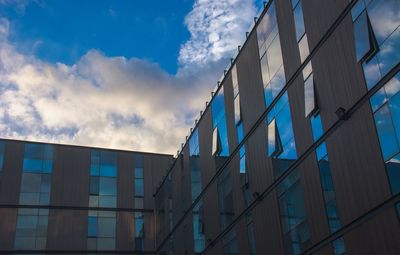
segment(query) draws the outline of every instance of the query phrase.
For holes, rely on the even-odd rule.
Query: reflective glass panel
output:
[[[100,177],[99,180],[99,195],[102,196],[102,195],[115,196],[117,192],[116,182],[116,178],[108,177]]]
[[[354,34],[356,50],[356,56],[357,62],[363,59],[366,54],[372,51],[369,32],[368,17],[366,11],[365,11],[360,14],[360,15],[354,22]]]
[[[304,34],[304,35],[300,40],[298,44],[299,48],[301,63],[303,63],[308,56],[309,54],[309,47],[308,43],[307,34]]]
[[[305,33],[305,28],[303,14],[302,5],[301,1],[295,8],[293,12],[294,14],[294,20],[295,24],[296,36],[297,41],[299,41]]]
[[[308,116],[314,111],[315,107],[315,103],[314,86],[313,74],[312,74],[305,80],[304,84],[305,102],[305,114],[306,118]]]

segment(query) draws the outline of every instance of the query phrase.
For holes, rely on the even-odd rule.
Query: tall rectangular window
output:
[[[365,81],[368,89],[373,88],[380,80],[384,76],[398,64],[400,60],[399,54],[400,44],[400,19],[398,15],[399,6],[397,0],[373,0],[367,1],[359,0],[353,8],[352,13],[354,35],[356,59],[363,67]]]
[[[380,142],[382,154],[386,167],[386,168],[393,195],[400,192],[400,109],[400,73],[398,73],[376,93],[370,99],[372,109],[374,113],[374,118],[378,136]]]
[[[213,150],[214,156],[219,156],[219,158],[226,158],[229,154],[229,147],[227,130],[226,121],[225,107],[224,98],[224,91],[222,86],[213,99],[211,105],[212,116],[213,130]]]
[[[89,193],[89,207],[108,207],[115,208],[117,205],[117,181],[116,179],[118,170],[117,163],[117,153],[110,151],[96,150],[92,150],[91,153],[90,178]],[[89,210],[88,214],[87,245],[87,249],[94,250],[111,250],[115,249],[116,212],[112,211],[107,211]]]
[[[49,205],[50,201],[51,179],[53,155],[53,149],[52,145],[27,143],[26,142],[24,152],[23,171],[22,175],[19,202],[22,205]],[[49,213],[48,209],[18,209],[17,222],[14,249],[46,249],[48,214]]]
[[[297,158],[297,154],[295,146],[295,141],[292,123],[290,105],[288,100],[287,91],[282,97],[281,97],[273,108],[267,115],[268,135],[268,154],[272,159],[274,169],[275,177],[279,177],[282,173],[286,171],[293,161]]]
[[[189,140],[189,162],[191,185],[191,195],[192,199],[191,202],[193,202],[197,199],[200,194],[202,190],[201,180],[200,157],[199,138],[198,129],[196,128],[193,132]],[[192,216],[194,253],[199,255],[205,248],[205,236],[203,218],[203,201],[201,197],[200,200],[195,206],[192,211]]]
[[[135,192],[134,195],[134,203],[135,209],[144,209],[144,197],[145,193],[144,184],[144,168],[143,155],[135,154],[134,157],[134,172],[133,170]],[[134,232],[135,240],[135,250],[140,251],[144,250],[144,240],[145,236],[144,227],[144,212],[134,212],[134,216],[135,234]]]
[[[332,234],[341,228],[341,224],[338,212],[336,201],[336,196],[329,161],[328,155],[325,142],[324,142],[319,146],[317,147],[316,152],[317,163],[318,165],[322,190],[325,205],[326,217],[327,215],[329,229]],[[314,141],[317,141],[323,134],[323,130],[321,118],[319,113],[311,117],[311,126],[312,128]],[[344,239],[340,238],[332,242],[335,254],[343,254],[342,250],[345,250]]]
[[[258,46],[259,46],[261,70],[264,88],[265,101],[267,108],[283,88],[286,82],[282,55],[279,35],[275,7],[275,3],[272,2],[257,28]]]
[[[277,193],[280,212],[281,225],[283,234],[283,241],[285,254],[291,254],[295,255],[299,254],[311,244],[310,240],[310,236],[305,209],[303,190],[300,183],[300,175],[298,170],[295,170],[279,184],[277,188]]]

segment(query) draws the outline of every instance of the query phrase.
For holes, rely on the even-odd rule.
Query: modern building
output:
[[[47,250],[50,254],[64,251],[64,254],[69,254],[73,251],[84,254],[88,251],[123,251],[131,253],[135,250],[150,253],[154,250],[155,232],[153,194],[165,171],[169,168],[173,157],[168,155],[63,145],[36,143],[11,140],[0,140],[0,254],[25,254],[29,251]]]
[[[326,254],[331,255],[400,254],[400,2],[395,0],[270,0],[256,19],[237,55],[226,70],[211,98],[175,158],[165,155],[125,152],[59,145],[42,145],[13,141],[3,141],[0,201],[0,250],[11,251],[24,248],[51,253],[101,253],[124,254],[128,253],[169,254]]]

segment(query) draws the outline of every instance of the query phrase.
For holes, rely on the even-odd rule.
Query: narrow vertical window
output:
[[[354,32],[356,51],[356,56],[357,62],[364,60],[374,50],[372,35],[370,30],[370,26],[368,16],[366,11],[363,11],[354,22]]]
[[[23,171],[22,175],[19,202],[22,205],[49,205],[50,203],[51,179],[53,155],[53,146],[42,144],[35,144],[27,143],[25,145],[23,165]],[[16,230],[14,246],[15,249],[37,249],[41,250],[46,248],[48,220],[49,209],[18,209]]]
[[[313,74],[311,74],[305,81],[304,85],[305,97],[305,116],[307,117],[315,111],[316,105],[315,95],[314,86]]]

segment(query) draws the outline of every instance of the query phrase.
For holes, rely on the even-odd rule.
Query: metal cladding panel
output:
[[[398,226],[399,222],[394,208],[389,208],[355,229],[344,236],[345,240],[347,254],[358,254],[373,255],[377,254],[394,255],[399,254],[400,248],[400,229]]]
[[[24,151],[24,143],[15,141],[6,141],[5,144],[4,160],[1,181],[0,204],[10,204],[14,205],[19,203],[19,199],[20,189],[22,174],[23,163]]]
[[[279,210],[275,191],[272,191],[268,196],[264,198],[260,204],[253,210],[254,232],[256,248],[257,254],[261,254],[265,253],[277,255],[283,255],[284,253],[282,239],[282,234],[280,225],[280,221]]]
[[[306,0],[302,1],[303,5],[303,10],[305,26],[309,43],[310,49],[314,48],[317,43],[319,42],[323,35],[328,31],[329,27],[333,24],[336,19],[349,3],[349,0],[326,0],[322,1],[318,0]]]
[[[51,197],[50,201],[52,205],[67,206],[81,206],[86,207],[89,203],[89,178],[90,172],[90,149],[85,148],[62,146],[54,145],[53,168],[52,174]]]
[[[134,158],[132,153],[120,152],[122,153],[118,153],[118,165],[117,188],[117,203],[118,207],[125,208],[134,208],[134,178],[133,174],[134,170]],[[146,175],[144,181],[145,181],[144,185],[146,188],[148,180]],[[145,196],[152,196],[145,193]]]
[[[48,219],[47,242],[47,249],[56,250],[82,250],[86,249],[87,229],[87,211],[79,210],[50,210]]]
[[[0,209],[0,244],[1,250],[11,250],[15,247],[14,246],[15,228],[17,219],[17,209],[1,208]]]
[[[127,212],[118,212],[116,217],[116,229],[117,227],[116,236],[116,249],[119,250],[133,250],[135,249],[134,224],[134,217],[133,213]]]

